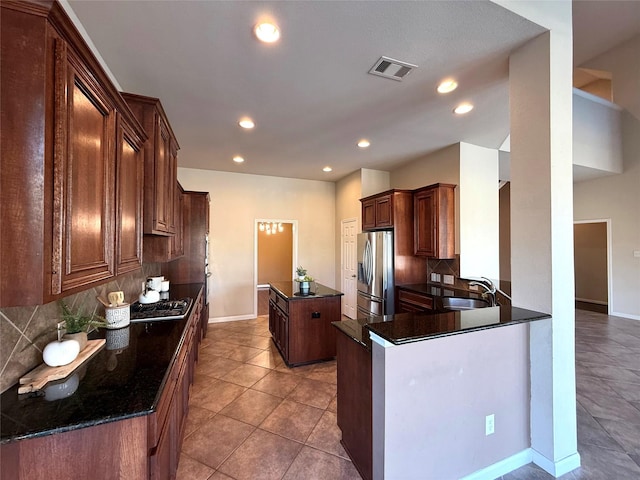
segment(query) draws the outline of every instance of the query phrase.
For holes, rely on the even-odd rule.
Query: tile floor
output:
[[[251,320],[209,325],[208,335],[201,345],[178,473],[178,480],[225,480],[291,479],[318,480],[361,479],[340,444],[340,431],[336,424],[336,361],[287,369],[270,339],[266,316]],[[578,408],[578,442],[583,466],[561,478],[567,480],[640,479],[640,322],[612,317],[598,313],[576,310],[576,360]],[[554,478],[532,464],[503,476],[504,480],[544,480]]]

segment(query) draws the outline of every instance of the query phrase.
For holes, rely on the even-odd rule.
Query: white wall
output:
[[[466,143],[460,143],[460,178],[458,187],[460,200],[460,227],[458,236],[460,243],[460,276],[464,278],[484,276],[497,281],[500,277],[499,266],[499,226],[498,151]]]
[[[372,383],[374,478],[411,480],[461,478],[529,449],[529,324],[518,324],[400,345],[387,344],[387,349],[375,341],[372,345]],[[485,416],[495,414],[495,434],[485,436]],[[517,469],[522,463],[511,466]],[[494,478],[487,475],[478,478]]]
[[[178,179],[185,190],[208,191],[211,197],[210,222],[210,269],[213,273],[209,291],[210,317],[216,319],[230,319],[251,318],[256,315],[255,308],[255,221],[259,218],[271,218],[298,221],[298,264],[304,266],[317,281],[332,288],[335,286],[335,183],[184,168],[178,168]]]
[[[335,230],[335,243],[336,247],[335,268],[335,284],[340,291],[341,281],[341,245],[342,241],[341,236],[341,222],[346,219],[357,218],[357,231],[359,232],[361,228],[361,203],[359,200],[362,196],[361,191],[362,189],[361,170],[358,170],[336,182],[336,207]]]
[[[386,171],[367,169],[360,169],[361,181],[361,198],[376,194],[390,189],[390,173]]]
[[[622,124],[621,109],[612,103],[574,88],[573,99],[573,164],[613,173],[621,173],[623,168],[622,149]]]
[[[636,35],[635,37],[584,63],[579,67],[590,68],[612,72],[612,78],[613,100],[615,104],[622,106],[631,113],[638,119],[640,119],[640,96],[639,92],[640,78],[640,39],[640,35]]]
[[[574,184],[574,220],[579,221],[601,219],[611,219],[611,240],[612,260],[610,281],[612,294],[609,300],[609,312],[613,315],[640,320],[640,258],[634,257],[632,252],[640,250],[640,121],[628,112],[623,113],[623,141],[624,173]]]

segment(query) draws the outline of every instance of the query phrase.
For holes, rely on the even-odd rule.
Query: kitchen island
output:
[[[408,313],[382,317],[369,317],[333,323],[340,332],[337,339],[338,383],[338,425],[342,431],[342,443],[364,479],[401,478],[411,479],[436,478],[440,479],[461,478],[487,468],[496,468],[490,472],[511,471],[511,465],[529,463],[527,454],[530,444],[529,415],[529,323],[533,321],[550,321],[550,315],[509,306],[502,306],[456,312],[437,310],[432,313]],[[495,433],[485,434],[492,414]],[[456,458],[455,462],[441,460]]]
[[[101,329],[90,334],[91,339],[106,338],[105,347],[63,381],[48,384],[42,391],[18,395],[18,384],[4,392],[1,397],[0,448],[1,458],[0,477],[15,479],[40,478],[44,471],[49,478],[90,478],[96,480],[118,478],[171,478],[176,472],[184,422],[188,410],[189,388],[192,382],[201,329],[200,312],[203,307],[203,284],[171,285],[171,299],[193,298],[191,307],[183,319],[138,322],[119,329]]]
[[[332,327],[332,323],[341,320],[341,299],[342,293],[317,283],[308,295],[300,295],[297,282],[275,282],[270,284],[269,299],[269,327],[273,340],[288,367],[332,359],[336,356],[336,330]]]

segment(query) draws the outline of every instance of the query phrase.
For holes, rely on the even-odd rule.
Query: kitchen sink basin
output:
[[[442,297],[442,302],[443,308],[450,310],[467,310],[472,309],[490,307],[489,303],[485,300],[477,298],[449,297]]]

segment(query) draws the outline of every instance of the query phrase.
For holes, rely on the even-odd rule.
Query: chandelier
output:
[[[284,228],[281,222],[259,222],[259,230],[264,232],[268,235],[275,234],[279,232],[283,232]]]

